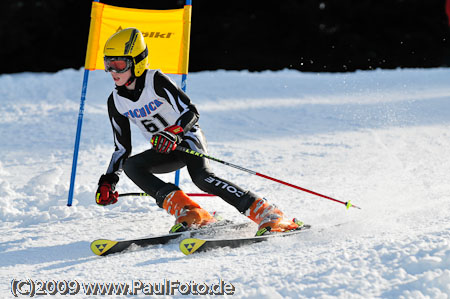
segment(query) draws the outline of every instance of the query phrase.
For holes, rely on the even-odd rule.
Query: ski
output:
[[[216,225],[206,227],[193,230],[189,230],[184,232],[172,233],[161,235],[129,240],[120,240],[98,239],[93,241],[90,246],[93,253],[100,256],[105,256],[110,254],[122,252],[128,249],[132,245],[134,244],[141,247],[145,247],[153,245],[165,244],[172,240],[185,236],[187,238],[205,234],[208,235],[213,235],[220,231],[229,229],[236,230],[248,227],[254,223],[250,222],[234,224],[229,222],[223,224],[219,223]]]
[[[186,238],[181,241],[179,247],[182,252],[186,255],[189,255],[196,252],[201,252],[209,250],[223,247],[227,247],[234,248],[242,246],[259,242],[265,241],[272,238],[281,237],[285,237],[295,235],[304,231],[311,228],[311,225],[306,224],[298,229],[288,232],[271,234],[259,236],[237,238],[217,239]]]

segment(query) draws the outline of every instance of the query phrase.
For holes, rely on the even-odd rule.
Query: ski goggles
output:
[[[108,72],[123,73],[127,71],[131,68],[132,64],[132,62],[130,58],[126,57],[104,57],[104,59],[105,71]]]

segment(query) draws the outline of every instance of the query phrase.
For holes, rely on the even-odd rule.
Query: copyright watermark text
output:
[[[15,297],[22,296],[27,296],[32,297],[46,295],[75,295],[79,294],[88,295],[156,295],[234,295],[235,291],[235,287],[230,283],[220,280],[216,283],[198,283],[193,281],[185,282],[166,280],[158,283],[139,280],[134,280],[130,282],[113,282],[109,283],[103,282],[83,282],[75,280],[55,280],[13,279],[11,282],[11,292]]]

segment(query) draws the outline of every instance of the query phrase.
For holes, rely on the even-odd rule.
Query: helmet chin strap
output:
[[[128,80],[124,85],[127,86],[131,85],[134,81],[136,78],[134,74],[132,74]]]
[[[134,82],[136,78],[135,74],[135,70],[134,59],[132,64],[131,71],[131,75],[127,82],[126,81],[125,86],[129,86],[130,85]]]

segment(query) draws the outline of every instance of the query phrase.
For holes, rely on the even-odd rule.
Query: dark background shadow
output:
[[[317,0],[249,1],[233,0],[227,1],[193,0],[193,7],[190,62],[190,72],[215,69],[237,70],[246,69],[251,71],[289,69],[318,72],[338,72],[382,68],[387,69],[401,67],[435,67],[448,65],[448,22],[445,13],[445,0]],[[52,72],[67,68],[81,68],[84,64],[90,19],[91,1],[83,0],[38,0],[34,1],[4,0],[0,3],[1,43],[0,53],[4,60],[0,73],[28,72]],[[106,0],[102,3],[127,7],[161,9],[179,8],[185,4],[183,0]]]

